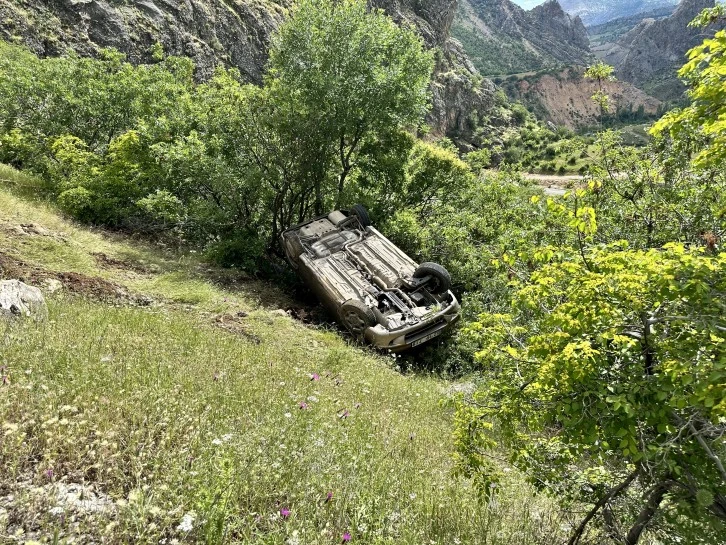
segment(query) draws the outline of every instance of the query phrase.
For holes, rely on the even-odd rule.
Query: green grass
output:
[[[156,299],[151,307],[113,305],[60,292],[48,296],[50,319],[44,323],[25,321],[4,326],[0,362],[10,382],[0,387],[0,543],[46,542],[177,543],[334,544],[348,531],[353,543],[440,544],[526,544],[562,542],[561,516],[546,498],[535,496],[516,471],[511,471],[493,502],[481,501],[468,480],[452,475],[452,409],[445,403],[451,384],[435,377],[398,372],[395,360],[349,344],[337,331],[309,327],[270,311],[288,296],[252,280],[231,291],[206,279],[226,274],[210,270],[192,255],[177,255],[73,225],[42,204],[26,201],[0,189],[0,252],[48,269],[99,276]],[[156,266],[151,273],[102,266],[92,254],[97,253]],[[214,326],[217,316],[248,312],[237,324],[246,334],[238,335]],[[6,227],[23,223],[43,226],[52,236],[19,236]],[[179,527],[186,514],[191,530]]]

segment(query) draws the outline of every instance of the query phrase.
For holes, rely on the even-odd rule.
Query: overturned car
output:
[[[450,289],[451,281],[449,274],[442,266],[435,263],[416,263],[372,226],[366,208],[355,204],[349,211],[338,210],[291,227],[281,234],[281,243],[288,261],[331,313],[356,337],[364,340],[380,349],[398,352],[420,345],[438,336],[450,327],[459,317],[460,305]]]

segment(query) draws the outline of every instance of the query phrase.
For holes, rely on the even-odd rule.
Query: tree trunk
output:
[[[643,531],[656,513],[660,506],[665,495],[671,487],[670,483],[664,481],[657,484],[652,490],[644,507],[641,511],[635,523],[630,529],[625,539],[625,545],[636,545],[638,542]]]

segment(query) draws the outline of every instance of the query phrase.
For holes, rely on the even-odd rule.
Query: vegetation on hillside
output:
[[[398,368],[474,374],[479,388],[434,408],[432,388],[382,367],[383,359],[345,347],[335,335],[294,326],[263,314],[240,328],[244,342],[202,329],[175,307],[161,313],[126,308],[105,314],[86,302],[53,301],[47,330],[26,324],[6,341],[22,374],[2,410],[11,417],[13,442],[0,445],[4,465],[37,485],[60,474],[94,483],[116,500],[129,526],[104,526],[120,540],[148,531],[148,542],[184,537],[210,542],[329,543],[359,536],[362,542],[555,543],[566,533],[571,543],[719,543],[726,537],[726,355],[726,283],[722,241],[726,233],[726,196],[724,104],[725,36],[721,33],[695,50],[681,74],[690,84],[692,104],[666,116],[653,127],[654,144],[637,148],[626,145],[619,131],[606,130],[588,142],[543,129],[522,106],[510,108],[503,94],[472,122],[479,147],[460,158],[450,142],[422,142],[415,135],[426,106],[426,87],[433,60],[412,29],[401,29],[361,1],[302,0],[276,39],[264,88],[241,85],[234,71],[219,70],[210,82],[195,84],[189,60],[159,56],[157,65],[133,67],[112,51],[99,60],[71,58],[39,60],[21,49],[0,45],[0,159],[36,173],[41,181],[20,184],[54,200],[72,219],[155,234],[209,251],[220,262],[258,270],[283,226],[339,204],[365,203],[382,231],[417,260],[438,261],[451,272],[463,304],[463,326],[452,340],[397,359]],[[587,179],[560,198],[546,197],[513,167],[565,152],[570,159],[587,161]],[[197,280],[190,291],[183,269],[152,283],[158,295],[227,316],[231,294]],[[523,502],[521,521],[510,515],[519,470],[533,487],[557,499],[563,509],[556,515]],[[83,453],[57,430],[75,423],[67,414],[87,413],[73,438],[90,438]],[[66,249],[57,241],[30,245],[38,262]],[[454,406],[455,466],[448,465],[444,440]],[[177,341],[138,350],[147,333]],[[121,470],[105,475],[99,460],[115,455]],[[598,63],[587,74],[600,82],[609,77],[611,69]],[[415,444],[414,422],[428,428],[426,444]],[[609,99],[602,91],[594,96],[606,120]],[[504,504],[507,515],[492,519]]]

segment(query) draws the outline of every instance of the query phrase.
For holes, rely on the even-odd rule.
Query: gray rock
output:
[[[31,317],[37,320],[45,320],[48,313],[46,303],[41,291],[36,287],[30,286],[18,280],[2,280],[0,283],[0,318]]]

